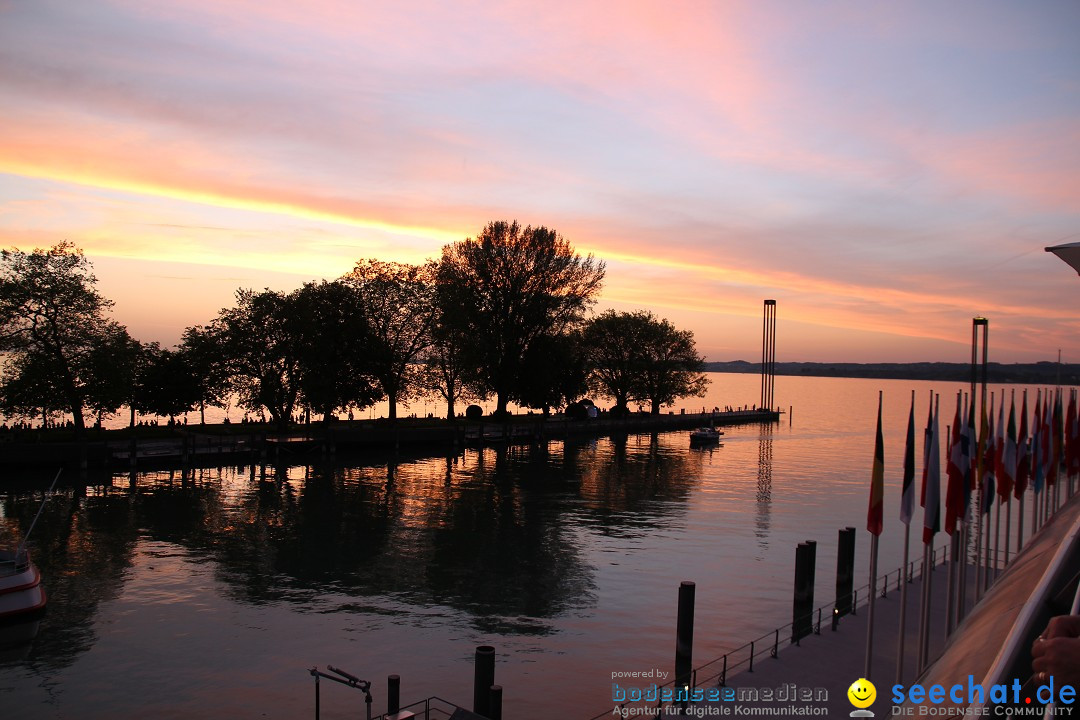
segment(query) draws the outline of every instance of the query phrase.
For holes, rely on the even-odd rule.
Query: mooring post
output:
[[[813,632],[814,581],[816,558],[816,541],[807,541],[798,545],[796,549],[796,561],[793,606],[792,635],[791,642],[798,644],[801,638]]]
[[[677,635],[675,666],[676,680],[676,686],[689,687],[692,668],[692,653],[696,584],[691,581],[682,581],[679,588],[678,599]]]
[[[855,547],[855,527],[846,527],[838,530],[838,543],[836,581],[836,599],[833,618],[837,619],[851,613],[854,575]]]
[[[502,720],[502,700],[503,690],[501,685],[492,685],[490,688],[490,712],[489,716],[490,720]]]
[[[388,675],[387,710],[388,713],[397,713],[400,709],[400,679],[399,675]]]
[[[490,710],[491,688],[494,684],[495,668],[495,647],[486,645],[477,647],[475,651],[474,670],[474,695],[473,712],[486,718],[490,718]]]
[[[801,638],[808,633],[804,632],[806,609],[805,597],[806,593],[806,547],[804,543],[799,543],[796,548],[793,601],[792,629],[791,642],[798,643]]]

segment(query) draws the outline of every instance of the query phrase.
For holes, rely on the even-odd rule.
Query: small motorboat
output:
[[[724,433],[713,427],[700,427],[690,432],[690,446],[700,446],[718,444]]]
[[[44,613],[47,599],[44,589],[41,585],[41,576],[38,569],[31,560],[24,545],[14,551],[0,550],[0,626],[19,624],[38,620]]]
[[[45,505],[44,499],[21,543],[17,545],[15,550],[0,550],[0,628],[11,628],[16,637],[3,637],[4,642],[32,640],[37,630],[37,623],[44,614],[47,600],[45,591],[41,584],[41,574],[30,558],[27,546],[27,541],[40,518]],[[58,470],[46,496],[52,492],[60,475]],[[29,638],[21,637],[28,632]]]

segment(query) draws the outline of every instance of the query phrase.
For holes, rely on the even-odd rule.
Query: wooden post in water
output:
[[[814,591],[814,579],[816,559],[816,543],[812,541],[807,541],[798,545],[796,549],[796,561],[793,606],[792,636],[791,641],[795,643],[812,632],[812,618]]]
[[[675,679],[677,687],[689,687],[691,681],[692,667],[692,656],[696,584],[691,581],[682,581],[679,588],[678,599],[677,631],[675,665]]]
[[[837,569],[836,574],[836,599],[834,607],[834,620],[849,614],[852,608],[852,599],[854,576],[855,544],[856,536],[854,527],[846,527],[838,531]]]
[[[387,714],[397,713],[400,709],[400,675],[393,674],[388,676],[387,683]]]
[[[495,666],[495,647],[486,645],[476,647],[474,659],[474,691],[473,712],[486,718],[490,717],[491,688],[494,684]]]

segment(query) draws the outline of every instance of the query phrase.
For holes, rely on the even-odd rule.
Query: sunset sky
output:
[[[291,290],[308,279],[340,277],[360,258],[419,262],[499,218],[555,228],[577,248],[607,261],[607,281],[597,309],[648,309],[695,333],[699,349],[711,360],[760,359],[762,299],[778,300],[778,361],[966,361],[973,315],[990,317],[991,359],[1006,362],[1080,359],[1080,277],[1043,247],[1080,240],[1080,2],[892,2],[363,2],[359,0],[0,0],[0,245],[30,250],[70,239],[93,259],[103,294],[116,300],[115,316],[139,339],[173,344],[186,326],[209,321],[239,286]]]

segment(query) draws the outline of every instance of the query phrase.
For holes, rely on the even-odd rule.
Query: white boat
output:
[[[38,569],[31,560],[24,547],[13,551],[0,550],[0,626],[25,623],[39,619],[44,612],[47,600],[44,589],[41,585],[41,576]]]
[[[717,444],[724,433],[712,427],[700,427],[690,432],[690,442],[691,446],[698,445]]]

